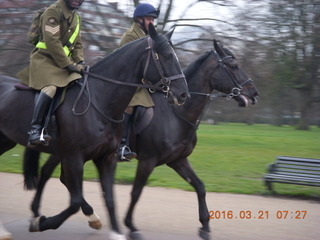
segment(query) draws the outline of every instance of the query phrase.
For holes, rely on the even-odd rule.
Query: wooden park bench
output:
[[[273,191],[272,186],[272,182],[280,183],[295,184],[300,185],[315,186],[320,187],[320,159],[303,158],[283,156],[278,156],[273,164],[269,164],[268,173],[264,177],[265,183],[269,191]]]

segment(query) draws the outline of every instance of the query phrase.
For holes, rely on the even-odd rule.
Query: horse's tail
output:
[[[37,151],[32,149],[26,148],[24,153],[23,164],[24,184],[24,188],[27,190],[32,190],[37,188],[38,182],[38,172],[39,164],[40,152]]]

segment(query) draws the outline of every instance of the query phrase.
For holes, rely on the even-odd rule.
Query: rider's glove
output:
[[[69,65],[65,68],[70,72],[73,72],[82,73],[85,67],[85,65],[83,64],[76,64],[74,63]]]

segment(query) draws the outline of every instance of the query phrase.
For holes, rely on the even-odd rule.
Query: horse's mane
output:
[[[119,55],[121,55],[129,49],[132,45],[137,44],[138,44],[144,40],[146,38],[141,38],[134,41],[132,41],[126,44],[121,47],[116,49],[111,53],[108,55],[107,55],[101,59],[91,67],[91,70],[94,71],[95,69],[100,67],[101,65],[106,66],[107,62],[111,62],[114,60],[112,59],[117,59]]]
[[[119,55],[122,55],[124,51],[125,52],[134,44],[138,45],[140,42],[144,41],[147,37],[147,36],[142,38],[129,42],[121,47],[115,50],[110,54],[106,56],[93,65],[91,69],[93,71],[101,66],[102,65],[104,66],[108,63],[106,62],[111,62],[114,60],[112,59],[117,59]],[[160,34],[159,33],[154,41],[154,48],[157,49],[155,50],[160,49],[165,46],[168,41],[168,40],[164,35]]]
[[[211,51],[209,51],[207,52],[201,56],[195,61],[189,65],[188,66],[184,71],[185,76],[187,80],[190,79],[193,74],[198,70],[200,66],[203,62],[211,53]]]
[[[193,74],[198,70],[200,66],[203,62],[213,51],[212,50],[205,53],[201,56],[194,62],[189,65],[188,66],[184,71],[184,73],[186,77],[187,80],[190,79]],[[226,54],[231,56],[235,59],[236,59],[234,54],[228,49],[227,48],[223,48],[223,50]]]

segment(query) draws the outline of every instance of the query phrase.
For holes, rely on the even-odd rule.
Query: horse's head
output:
[[[172,47],[170,40],[173,30],[164,35],[158,34],[153,25],[151,23],[149,26],[149,31],[150,37],[147,38],[148,42],[148,53],[147,62],[144,69],[143,77],[146,82],[152,83],[156,85],[161,87],[163,92],[165,92],[168,99],[169,103],[173,103],[179,105],[184,104],[189,97],[188,85],[187,85],[185,77],[181,69],[181,67],[176,54]]]
[[[219,79],[224,79],[224,84],[220,84],[219,91],[229,94],[227,98],[232,98],[238,101],[240,107],[247,107],[249,103],[254,104],[257,102],[257,98],[260,94],[254,85],[252,79],[247,77],[247,76],[244,72],[239,66],[237,61],[233,54],[228,50],[222,47],[218,44],[216,40],[214,40],[214,48],[218,58],[218,66],[216,70],[215,69],[216,74],[219,74]]]

